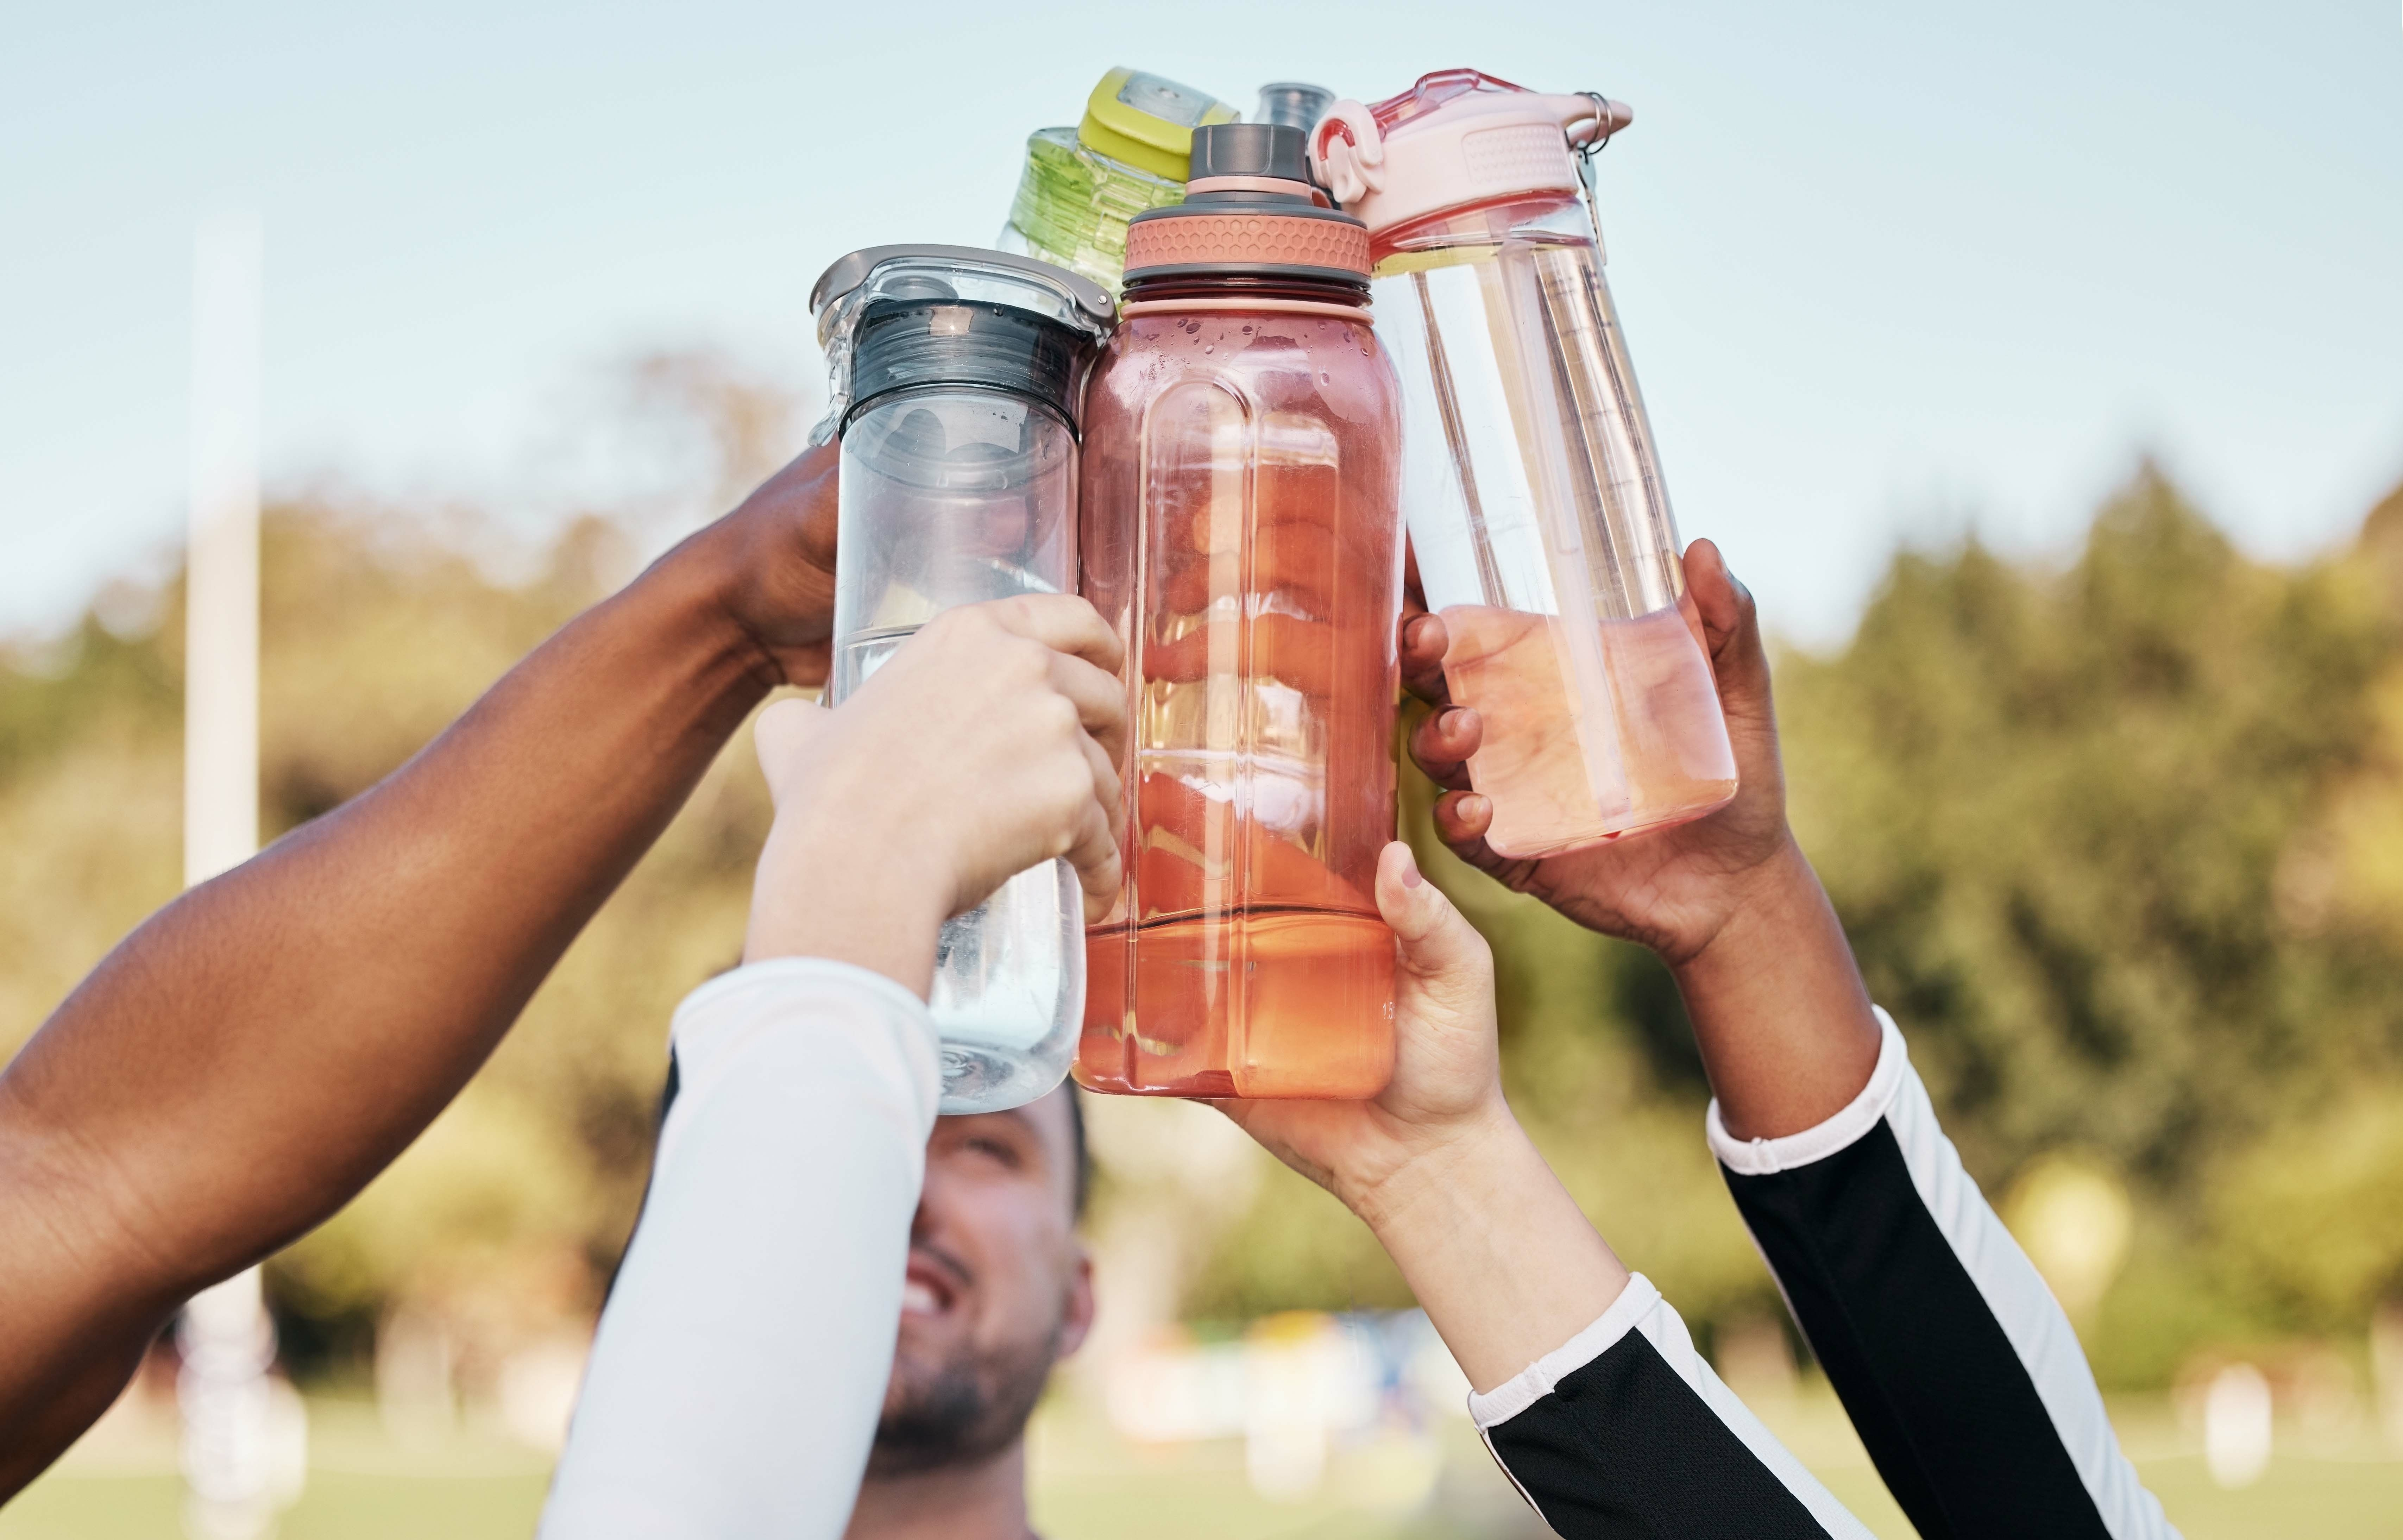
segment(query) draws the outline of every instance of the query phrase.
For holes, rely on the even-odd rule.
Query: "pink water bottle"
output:
[[[1483,746],[1468,766],[1473,785],[1493,804],[1489,845],[1507,857],[1538,857],[1695,818],[1727,803],[1736,791],[1736,770],[1698,620],[1685,594],[1679,545],[1634,374],[1603,273],[1599,227],[1581,193],[1579,153],[1626,124],[1632,113],[1594,94],[1542,95],[1465,69],[1426,75],[1410,90],[1373,105],[1339,102],[1313,131],[1312,150],[1322,182],[1369,229],[1377,329],[1400,370],[1406,425],[1402,502],[1427,606],[1446,623],[1449,693],[1483,717]]]
[[[1130,224],[1121,319],[1086,391],[1081,590],[1125,638],[1132,762],[1123,766],[1126,884],[1114,910],[1089,933],[1087,1012],[1073,1074],[1091,1089],[1188,1096],[1363,1098],[1383,1088],[1394,1061],[1394,944],[1372,899],[1376,859],[1395,831],[1394,732],[1403,540],[1396,505],[1401,448],[1395,373],[1369,324],[1368,234],[1308,184],[1302,132],[1287,125],[1237,124],[1197,128],[1186,201],[1137,215]]]

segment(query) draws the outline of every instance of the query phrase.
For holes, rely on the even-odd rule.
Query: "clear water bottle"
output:
[[[1312,155],[1326,187],[1368,226],[1378,331],[1398,368],[1407,425],[1401,497],[1427,607],[1446,623],[1446,679],[1452,701],[1479,710],[1485,730],[1468,776],[1493,807],[1488,845],[1506,857],[1540,857],[1703,816],[1734,797],[1737,773],[1640,392],[1604,274],[1599,226],[1582,184],[1592,146],[1632,119],[1629,109],[1593,94],[1539,94],[1469,70],[1446,70],[1380,104],[1336,103],[1312,133]]]
[[[1235,110],[1202,92],[1160,76],[1121,67],[1111,70],[1094,87],[1078,125],[1037,130],[1027,141],[1026,159],[1010,213],[996,243],[1002,249],[1063,266],[1115,292],[1120,283],[1128,220],[1147,209],[1174,204],[1185,198],[1191,134],[1198,126],[1234,121]]]
[[[840,437],[838,568],[829,703],[844,701],[919,627],[948,607],[1023,594],[1074,591],[1076,578],[1077,414],[1086,375],[1113,318],[1112,299],[1094,284],[1040,261],[972,248],[922,245],[873,247],[838,260],[818,282],[811,298],[832,373],[832,405],[815,437]],[[1081,891],[1068,864],[1056,860],[1015,876],[979,906],[946,923],[940,935],[929,1007],[941,1036],[945,1114],[1002,1110],[1044,1095],[1063,1077],[1075,1047],[1085,988]]]

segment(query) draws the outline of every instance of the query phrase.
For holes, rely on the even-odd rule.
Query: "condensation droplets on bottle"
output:
[[[1127,642],[1132,763],[1123,766],[1125,884],[1110,915],[1088,932],[1090,994],[1074,1075],[1096,1090],[1194,1096],[1363,1098],[1382,1089],[1393,1067],[1394,942],[1373,902],[1375,863],[1395,830],[1394,731],[1401,557],[1396,382],[1368,324],[1367,232],[1309,186],[1298,129],[1248,123],[1198,130],[1187,200],[1130,224],[1125,309],[1088,391],[1082,590]]]

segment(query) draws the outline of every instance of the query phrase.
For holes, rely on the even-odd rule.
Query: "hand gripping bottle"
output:
[[[971,248],[924,245],[872,247],[840,259],[817,282],[811,299],[832,373],[832,405],[814,439],[840,436],[838,562],[829,703],[840,703],[918,627],[949,606],[1021,594],[1072,591],[1076,576],[1076,425],[1084,379],[1113,315],[1112,300],[1095,284],[1038,261]],[[941,1038],[944,1113],[996,1111],[1031,1101],[1060,1083],[1073,1048],[1084,994],[1081,892],[1069,866],[1057,860],[1017,875],[982,904],[942,926],[929,1005]]]
[[[1026,160],[1009,217],[997,243],[1002,248],[1069,268],[1115,293],[1120,282],[1128,219],[1146,210],[1182,201],[1192,133],[1198,126],[1233,121],[1236,111],[1201,92],[1159,76],[1117,67],[1095,85],[1078,126],[1039,130],[1028,139]]]
[[[1131,727],[1124,817],[1125,887],[1104,922],[1088,930],[1089,998],[1074,1075],[1095,1090],[1211,1097],[1367,1098],[1384,1087],[1393,1062],[1394,942],[1372,900],[1375,863],[1395,829],[1394,740],[1401,559],[1397,382],[1369,324],[1367,231],[1307,183],[1301,133],[1289,126],[1234,124],[1198,130],[1187,201],[1138,215],[1130,226],[1125,308],[1089,388],[1081,553],[1084,591],[1126,641]]]
[[[1369,107],[1340,102],[1313,132],[1313,155],[1333,194],[1367,223],[1372,243],[1377,328],[1400,370],[1407,424],[1403,503],[1426,606],[1444,619],[1450,643],[1444,664],[1451,699],[1480,712],[1484,741],[1468,775],[1493,806],[1490,847],[1510,858],[1541,856],[1696,818],[1733,798],[1737,774],[1640,395],[1603,273],[1598,223],[1581,199],[1578,155],[1632,118],[1629,109],[1593,95],[1539,95],[1465,69],[1426,75],[1409,91]]]

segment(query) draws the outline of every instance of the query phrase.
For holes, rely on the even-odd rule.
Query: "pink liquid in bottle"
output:
[[[1680,548],[1640,394],[1604,277],[1596,220],[1583,198],[1575,149],[1626,125],[1628,109],[1591,95],[1540,95],[1470,71],[1444,71],[1374,106],[1340,102],[1313,132],[1313,152],[1336,193],[1370,229],[1379,333],[1396,356],[1411,435],[1406,447],[1403,501],[1425,602],[1448,628],[1447,679],[1452,699],[1480,712],[1484,739],[1468,774],[1493,808],[1488,844],[1509,857],[1543,856],[1704,815],[1733,798],[1737,776],[1705,650],[1685,593]]]
[[[1187,1096],[1359,1098],[1382,1089],[1393,1066],[1393,940],[1370,896],[1377,857],[1395,829],[1394,726],[1401,533],[1396,508],[1398,424],[1392,371],[1364,312],[1368,244],[1357,224],[1311,203],[1306,184],[1263,197],[1258,175],[1234,195],[1142,216],[1132,225],[1125,317],[1087,392],[1082,590],[1128,640],[1132,763],[1124,767],[1126,884],[1115,910],[1088,933],[1088,1006],[1073,1074],[1096,1091]],[[1299,134],[1266,124],[1198,131],[1196,172],[1219,135],[1283,136],[1291,172],[1299,169]]]
[[[1478,709],[1484,725],[1481,749],[1469,762],[1471,783],[1493,802],[1493,819],[1486,842],[1500,854],[1518,858],[1537,857],[1622,835],[1685,821],[1722,806],[1736,790],[1737,774],[1709,666],[1679,606],[1598,623],[1589,641],[1573,635],[1558,617],[1465,604],[1440,611],[1450,639],[1444,667],[1452,701]],[[1598,693],[1578,687],[1582,673],[1599,673],[1605,687]]]

